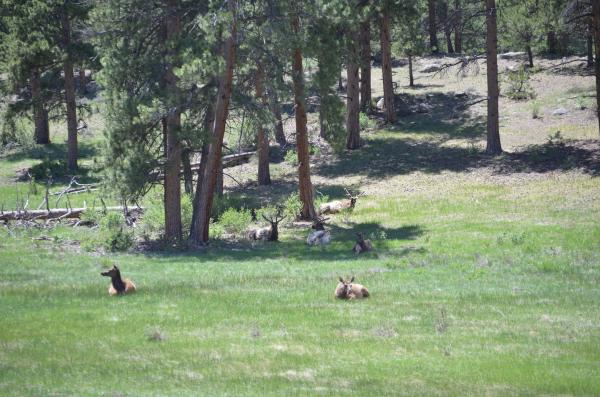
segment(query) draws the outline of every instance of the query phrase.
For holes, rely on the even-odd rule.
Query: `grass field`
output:
[[[316,188],[333,197],[343,194],[343,186],[356,186],[367,192],[352,214],[338,215],[331,220],[333,243],[325,247],[306,247],[307,229],[288,227],[282,231],[281,242],[252,244],[242,241],[218,240],[203,251],[134,251],[118,255],[83,250],[80,243],[98,232],[85,227],[59,226],[51,230],[14,228],[12,236],[0,227],[0,396],[270,395],[553,396],[600,396],[600,188],[597,141],[545,143],[491,159],[478,150],[484,129],[477,129],[475,115],[466,123],[440,121],[432,115],[410,116],[393,128],[366,133],[362,150],[342,158],[317,156],[313,169]],[[99,273],[113,262],[138,285],[137,294],[114,298],[107,296],[108,280]],[[369,300],[340,301],[333,298],[338,276],[354,276],[371,291]],[[279,177],[272,188],[247,187],[243,194],[287,194],[293,189],[292,166],[281,163],[274,166]],[[351,251],[355,231],[361,231],[374,240],[374,251],[357,257]],[[233,171],[241,180],[254,172],[252,164]],[[515,128],[506,128],[509,142],[521,142]],[[538,131],[534,143],[546,142],[547,130]],[[37,161],[31,155],[22,156],[23,165]],[[587,125],[579,138],[586,138],[592,127]],[[0,159],[4,176],[9,159]]]

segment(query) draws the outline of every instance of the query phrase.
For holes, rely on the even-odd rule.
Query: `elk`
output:
[[[331,239],[331,234],[329,230],[325,230],[324,223],[330,218],[317,217],[313,222],[311,227],[315,231],[310,232],[307,238],[307,244],[312,246],[313,245],[326,245],[330,243]]]
[[[369,292],[367,288],[360,284],[354,283],[354,275],[349,281],[345,281],[342,277],[339,277],[339,283],[335,291],[335,297],[339,299],[347,299],[349,300],[366,298],[370,296]]]
[[[353,194],[352,192],[345,188],[347,199],[342,200],[338,200],[326,203],[321,204],[319,208],[319,214],[329,214],[338,213],[345,209],[353,210],[359,197],[366,195],[361,192],[358,194]]]
[[[357,254],[359,254],[363,252],[370,251],[372,248],[372,243],[370,239],[365,240],[363,235],[361,232],[357,232],[359,233],[356,233],[357,237],[356,242],[353,248],[353,251]]]
[[[282,215],[282,208],[278,208],[276,214],[273,216],[271,215],[267,217],[265,214],[261,214],[264,220],[270,223],[270,226],[265,227],[257,229],[250,230],[247,234],[248,239],[253,240],[259,240],[278,241],[278,225],[286,216]]]
[[[102,276],[109,277],[111,278],[111,284],[109,285],[108,292],[111,296],[128,294],[136,291],[135,284],[131,280],[127,279],[122,279],[119,268],[115,264],[112,269],[101,273]]]

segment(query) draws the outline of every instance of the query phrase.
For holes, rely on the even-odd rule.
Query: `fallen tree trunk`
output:
[[[222,159],[223,168],[228,168],[240,165],[249,162],[250,158],[257,152],[252,151],[250,152],[244,152],[242,153],[223,156]],[[201,162],[190,163],[190,168],[193,173],[197,173],[200,167]],[[164,176],[162,170],[157,170],[152,173],[152,176],[156,176],[158,179],[162,179]],[[180,172],[183,174],[183,168]]]
[[[96,209],[90,208],[63,208],[47,210],[30,210],[32,211],[25,210],[2,212],[0,214],[0,221],[27,220],[48,220],[68,218],[79,218],[85,211],[102,211],[106,208],[106,211],[124,211],[124,206],[113,206],[104,208],[102,207]],[[128,213],[137,212],[142,212],[144,208],[137,208],[136,207],[128,209]]]

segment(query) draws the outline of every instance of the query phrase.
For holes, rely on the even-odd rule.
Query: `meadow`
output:
[[[309,229],[288,225],[281,231],[280,242],[251,243],[240,239],[216,239],[206,249],[191,251],[136,249],[120,254],[82,247],[82,242],[93,238],[98,230],[64,224],[51,228],[0,228],[0,395],[142,396],[147,395],[364,395],[481,396],[600,395],[600,201],[598,142],[590,139],[593,121],[586,111],[573,109],[567,117],[555,119],[548,115],[556,104],[569,103],[568,83],[558,97],[553,90],[539,91],[548,130],[522,126],[526,118],[532,123],[529,106],[504,101],[510,116],[503,120],[508,153],[491,159],[481,151],[485,128],[478,128],[477,108],[459,118],[438,117],[449,109],[441,105],[430,113],[404,117],[395,127],[375,127],[363,134],[364,147],[349,156],[315,155],[313,169],[317,190],[334,198],[343,195],[343,187],[351,186],[366,192],[353,212],[334,216],[329,223],[334,241],[326,247],[307,247],[305,240]],[[243,191],[228,182],[229,193],[281,197],[294,190],[293,166],[284,162],[273,164],[274,187],[260,188],[249,184]],[[28,184],[11,180],[15,168],[40,161],[28,152],[1,157],[3,201],[12,203],[15,184],[25,191]],[[108,281],[99,272],[115,263],[139,287],[135,295],[108,297]],[[368,300],[336,301],[333,294],[339,278],[353,275],[372,292]],[[356,230],[373,239],[374,251],[356,256],[351,250]],[[254,176],[255,163],[230,171],[243,183]],[[423,77],[420,94],[449,92]],[[483,76],[460,81],[476,91]],[[567,139],[548,139],[558,128],[568,133]],[[538,75],[540,88],[553,76]],[[580,77],[581,92],[586,92],[588,80]],[[399,77],[406,68],[396,68]]]

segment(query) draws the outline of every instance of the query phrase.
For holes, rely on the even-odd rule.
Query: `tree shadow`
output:
[[[389,136],[383,137],[374,136],[365,140],[365,144],[361,149],[346,154],[335,161],[315,167],[315,172],[325,177],[338,177],[346,175],[360,175],[369,178],[384,178],[418,172],[433,174],[440,173],[444,171],[463,172],[479,168],[491,168],[494,173],[503,174],[526,172],[542,173],[578,169],[583,172],[595,176],[600,175],[600,141],[568,141],[529,146],[520,151],[496,157],[489,156],[479,149],[454,146],[444,146],[442,142],[394,138]]]
[[[0,156],[1,161],[13,162],[17,162],[29,159],[39,160],[43,160],[47,158],[52,159],[67,159],[67,143],[52,143],[47,145],[34,145],[20,148],[4,155]],[[98,146],[92,143],[80,142],[78,144],[78,155],[79,159],[85,159],[95,157],[99,152]]]
[[[367,258],[376,258],[381,254],[391,253],[400,253],[404,256],[414,253],[424,253],[422,248],[409,247],[405,250],[390,247],[390,241],[411,241],[423,235],[425,231],[418,225],[408,225],[396,228],[388,228],[378,223],[368,222],[369,223],[343,224],[328,226],[332,234],[332,243],[325,246],[308,246],[305,239],[312,230],[307,228],[288,229],[280,242],[261,241],[255,242],[244,240],[233,241],[221,240],[211,240],[210,245],[206,249],[183,251],[158,250],[150,251],[138,251],[142,255],[149,258],[168,258],[170,262],[188,262],[193,259],[202,262],[241,262],[272,259],[291,259],[305,262],[318,261],[363,260]],[[357,256],[352,250],[356,237],[356,232],[362,232],[365,237],[373,240],[374,250]]]

